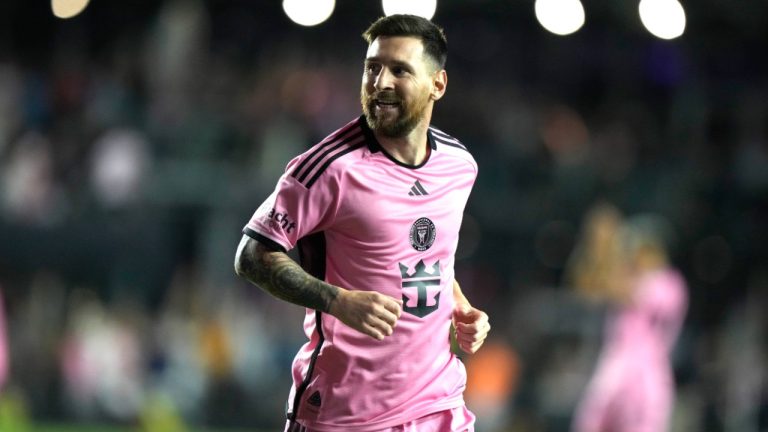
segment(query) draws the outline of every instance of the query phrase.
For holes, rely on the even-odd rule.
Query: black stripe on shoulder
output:
[[[445,133],[440,130],[433,127],[428,128],[432,133],[434,140],[439,143],[468,151],[468,150],[460,141],[453,137]]]
[[[358,129],[355,133],[351,134],[339,141],[334,145],[329,145],[325,146],[325,150],[306,168],[300,176],[296,177],[299,182],[304,183],[307,177],[319,163],[327,159],[329,155],[340,148],[357,139],[363,135],[362,130]],[[319,174],[330,164],[325,163],[321,169],[315,175]],[[331,156],[331,160],[335,159],[335,156]]]
[[[353,151],[363,147],[367,145],[365,140],[361,141],[361,142],[351,145],[347,148],[326,159],[325,163],[319,168],[315,174],[305,185],[306,188],[310,188],[317,180],[324,171],[337,159]]]
[[[438,138],[434,139],[437,143],[457,148],[467,151],[469,150],[463,145],[458,143],[446,141],[443,141]]]
[[[326,149],[341,141],[352,139],[349,135],[357,135],[357,131],[359,131],[359,126],[356,121],[344,127],[326,138],[300,163],[290,175],[297,179],[300,175],[306,176],[311,171],[313,166],[317,163],[316,160],[306,171],[302,171],[308,163],[314,159],[320,159],[324,156],[317,157]]]
[[[283,252],[287,252],[283,246],[271,239],[247,227],[243,229],[242,233],[255,240],[263,244],[269,248],[275,251]]]

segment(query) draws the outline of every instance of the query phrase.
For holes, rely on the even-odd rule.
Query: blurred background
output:
[[[276,300],[236,278],[231,267],[242,227],[273,187],[289,159],[361,113],[358,98],[365,45],[359,34],[384,11],[379,0],[339,0],[327,20],[314,26],[299,26],[288,18],[280,0],[93,0],[83,12],[69,19],[56,18],[46,1],[3,0],[0,4],[0,328],[0,430],[23,431],[68,424],[71,430],[281,430],[291,359],[304,339],[301,329],[302,310]],[[470,371],[469,406],[493,419],[477,431],[566,431],[599,352],[607,308],[583,298],[563,280],[586,212],[598,201],[609,201],[628,215],[653,214],[667,223],[670,259],[686,278],[690,299],[688,313],[672,356],[677,389],[672,431],[768,432],[768,55],[768,4],[762,0],[682,2],[688,21],[682,36],[667,40],[653,36],[640,22],[637,0],[584,0],[585,24],[564,37],[545,30],[536,17],[533,0],[439,0],[433,20],[445,27],[449,42],[449,92],[437,105],[433,123],[462,140],[478,161],[481,170],[466,212],[456,265],[458,278],[472,303],[490,314],[494,333],[481,356],[466,359]]]

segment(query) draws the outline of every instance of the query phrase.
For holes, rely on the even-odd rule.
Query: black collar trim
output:
[[[411,165],[399,161],[387,152],[381,145],[376,138],[373,132],[368,125],[364,115],[361,115],[358,120],[361,128],[366,139],[366,143],[372,154],[380,151],[389,159],[400,166],[411,169],[417,169],[425,165],[431,157],[431,151],[420,165]],[[427,129],[427,139],[431,150],[433,151],[437,150],[437,146],[431,130]]]

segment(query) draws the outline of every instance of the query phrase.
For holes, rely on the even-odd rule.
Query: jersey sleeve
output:
[[[280,178],[274,190],[266,200],[259,206],[243,229],[245,235],[285,251],[291,250],[301,238],[327,228],[332,222],[338,207],[339,189],[335,176],[330,172],[325,172],[318,181],[308,188],[291,175],[293,168],[299,161],[300,156],[289,163],[284,174]]]
[[[672,347],[676,341],[685,318],[687,307],[687,287],[681,274],[675,270],[656,271],[644,277],[640,283],[644,284],[640,301],[645,314],[649,318],[649,322],[668,347]]]

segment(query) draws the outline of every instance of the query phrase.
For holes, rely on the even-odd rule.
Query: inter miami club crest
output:
[[[423,217],[416,220],[413,224],[410,230],[410,240],[412,247],[418,251],[424,251],[430,248],[434,242],[436,235],[436,231],[434,223],[430,219]]]

